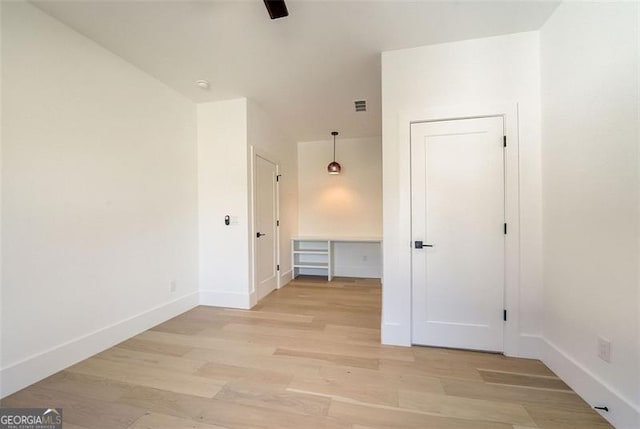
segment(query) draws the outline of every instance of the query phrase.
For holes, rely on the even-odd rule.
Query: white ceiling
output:
[[[196,102],[246,97],[254,100],[272,116],[283,132],[298,141],[330,139],[330,130],[339,130],[343,138],[381,135],[380,55],[382,51],[539,29],[555,8],[558,2],[524,1],[467,2],[463,1],[318,1],[288,0],[289,17],[271,21],[261,0],[239,1],[49,1],[33,2],[41,9],[112,51]],[[368,99],[368,113],[354,113],[353,99]],[[199,78],[211,81],[211,89],[205,92],[194,85]]]

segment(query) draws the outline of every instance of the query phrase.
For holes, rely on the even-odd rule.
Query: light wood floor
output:
[[[539,361],[508,358],[499,355],[419,347],[408,348],[380,346],[380,283],[370,280],[337,279],[329,284],[312,278],[301,278],[269,296],[251,311],[204,307],[196,308],[4,399],[0,405],[16,407],[64,407],[65,429],[145,429],[275,428],[279,429],[340,428],[348,429],[415,428],[457,429],[462,428],[520,429],[525,428],[602,428],[610,426]]]

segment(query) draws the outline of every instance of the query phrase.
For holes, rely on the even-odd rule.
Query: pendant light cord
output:
[[[336,140],[336,136],[334,134],[333,136],[333,161],[335,162],[336,143],[335,140]]]

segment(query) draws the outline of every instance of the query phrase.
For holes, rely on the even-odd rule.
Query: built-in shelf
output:
[[[331,250],[329,241],[320,239],[292,239],[292,258],[293,276],[294,278],[301,274],[305,270],[304,274],[326,275],[330,282],[331,276],[330,263],[331,259],[330,254]]]
[[[317,263],[309,262],[304,262],[306,263],[302,263],[296,264],[295,263],[294,268],[327,268],[327,264],[322,262],[315,262]]]
[[[293,279],[301,274],[323,275],[327,277],[328,281],[331,281],[333,276],[333,251],[334,243],[380,243],[381,239],[376,237],[350,238],[343,237],[335,238],[301,237],[292,239],[292,259]]]
[[[328,250],[326,249],[316,249],[310,250],[312,249],[308,250],[294,250],[293,253],[296,254],[328,254]]]

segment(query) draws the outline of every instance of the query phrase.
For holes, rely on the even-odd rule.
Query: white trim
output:
[[[541,335],[529,334],[520,334],[518,348],[518,357],[522,358],[533,359],[542,359],[544,347],[545,347],[544,340]]]
[[[199,304],[201,305],[219,307],[246,309],[252,308],[257,303],[257,295],[255,292],[250,294],[248,293],[243,293],[226,291],[206,290],[201,290],[199,293]]]
[[[519,169],[518,103],[512,102],[441,107],[401,111],[398,116],[398,140],[400,144],[399,162],[409,171],[410,159],[410,135],[411,123],[442,120],[492,116],[503,116],[507,147],[505,153],[505,213],[508,230],[505,242],[505,305],[508,311],[508,319],[505,323],[504,338],[504,354],[510,356],[519,356],[518,346],[519,340],[519,292],[520,262]],[[411,323],[405,327],[409,332],[401,332],[397,326],[404,326],[396,321],[384,320],[382,326],[382,338],[384,344],[404,344],[407,336],[411,339]],[[400,187],[407,194],[403,200],[411,202],[410,187],[411,179],[408,173],[400,176]],[[411,252],[407,245],[407,252],[399,257],[406,260],[402,265],[410,271]],[[405,226],[403,236],[407,244],[411,242],[410,226]],[[410,304],[406,311],[411,321],[411,300],[410,296],[405,301]],[[410,286],[407,293],[412,294]]]
[[[158,306],[123,320],[31,356],[0,370],[0,377],[2,381],[0,397],[4,397],[13,393],[96,354],[193,308],[198,305],[198,293],[194,292],[175,300]]]
[[[564,351],[548,339],[544,339],[543,362],[568,385],[588,403],[593,406],[598,405],[605,405],[609,408],[609,412],[599,412],[602,416],[610,422],[614,427],[622,429],[640,428],[640,408],[627,398],[575,360]]]
[[[255,293],[253,294],[255,295],[257,300],[256,302],[261,300],[266,296],[273,291],[273,290],[266,290],[264,286],[262,287],[259,285],[257,285],[257,289]],[[280,287],[279,286],[279,280],[280,282],[279,276],[277,272],[276,271],[276,275],[278,278],[275,280],[277,281],[276,285],[276,289],[273,289],[277,291]]]
[[[255,237],[256,233],[255,194],[256,185],[255,160],[257,155],[275,165],[276,169],[276,181],[275,186],[276,190],[275,201],[275,216],[278,221],[280,217],[280,207],[279,182],[277,178],[280,174],[280,166],[278,158],[261,148],[252,145],[250,148],[250,173],[249,190],[250,218],[249,222],[250,230],[250,252],[249,277],[251,280],[251,294],[257,294],[259,301],[266,295],[265,291],[258,291],[258,285],[256,265],[256,242]],[[276,264],[280,265],[281,261],[280,252],[280,226],[275,226],[276,233],[275,242],[275,254]],[[281,287],[280,273],[276,270],[276,290]]]
[[[405,346],[409,347],[412,345],[411,340],[411,326],[406,326],[399,323],[387,323],[383,322],[381,326],[381,341],[383,345]]]
[[[293,280],[293,273],[292,269],[287,271],[280,274],[280,284],[279,288],[286,286],[289,282]]]

